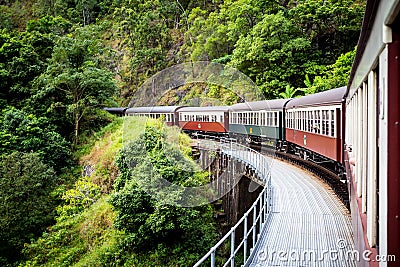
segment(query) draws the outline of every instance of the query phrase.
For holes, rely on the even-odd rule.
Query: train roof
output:
[[[210,112],[215,111],[224,112],[228,112],[230,108],[229,106],[206,106],[202,107],[184,107],[179,110],[179,112],[203,112],[207,111]]]
[[[231,110],[232,111],[249,111],[270,110],[280,110],[284,108],[286,104],[290,99],[278,99],[274,100],[264,100],[260,101],[248,102],[240,103],[232,105]]]
[[[102,109],[112,114],[124,114],[126,109],[128,108],[126,107],[113,107],[111,108],[106,108]]]
[[[345,96],[347,87],[345,86],[339,88],[333,89],[326,91],[293,99],[289,101],[286,107],[288,109],[307,106],[321,106],[333,104],[337,104],[342,102]]]
[[[183,106],[155,106],[151,107],[136,107],[128,108],[126,111],[127,114],[138,113],[173,113],[178,109],[182,107]]]

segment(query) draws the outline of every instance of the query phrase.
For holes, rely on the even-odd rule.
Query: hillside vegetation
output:
[[[211,61],[234,67],[250,77],[258,86],[266,99],[293,97],[325,90],[346,84],[354,55],[364,8],[364,0],[301,0],[297,1],[243,0],[184,0],[2,0],[0,4],[0,186],[0,266],[67,265],[97,266],[101,263],[112,265],[146,266],[148,259],[155,266],[181,266],[194,262],[209,246],[217,236],[211,219],[211,207],[206,206],[188,210],[165,206],[137,189],[134,182],[129,182],[123,158],[119,156],[123,147],[121,138],[122,132],[135,136],[135,131],[122,131],[122,121],[103,111],[103,107],[126,106],[143,82],[159,71],[177,64],[192,61]],[[233,104],[241,99],[228,89],[214,84],[192,83],[170,91],[160,97],[160,104],[197,103],[203,105],[218,103]],[[192,166],[183,147],[188,145],[181,137],[182,161],[172,162],[163,158],[155,145],[149,158],[158,172],[170,177],[177,185],[189,180],[195,184],[205,182],[205,175],[201,173],[189,177],[169,165]],[[139,140],[162,143],[168,141],[168,134],[155,122],[147,128],[158,138],[139,134]],[[124,201],[132,198],[138,201],[129,206]],[[144,173],[145,169],[131,170],[136,175]],[[134,217],[123,216],[126,211]]]

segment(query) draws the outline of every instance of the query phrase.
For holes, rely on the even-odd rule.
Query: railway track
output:
[[[346,207],[349,211],[350,209],[349,195],[348,192],[347,183],[340,180],[337,174],[315,163],[301,158],[295,155],[290,154],[279,151],[272,148],[258,145],[251,145],[250,147],[258,151],[263,154],[270,156],[275,156],[282,160],[289,162],[311,172],[316,175],[327,184],[328,184]]]

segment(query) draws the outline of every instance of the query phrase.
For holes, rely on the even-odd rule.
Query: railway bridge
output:
[[[354,250],[350,216],[347,209],[334,193],[331,188],[311,173],[270,156],[264,155],[252,149],[228,140],[215,142],[207,140],[198,140],[198,146],[217,150],[245,164],[254,171],[254,178],[263,188],[253,204],[219,242],[212,247],[194,266],[246,266],[253,267],[276,266],[355,266],[363,255]]]

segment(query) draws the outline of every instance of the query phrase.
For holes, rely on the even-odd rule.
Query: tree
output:
[[[315,76],[315,77],[312,83],[310,80],[307,74],[305,82],[307,88],[303,90],[305,90],[306,94],[309,94],[323,91],[347,85],[349,78],[352,65],[356,51],[356,47],[353,50],[344,54],[340,55],[334,64],[327,66],[326,71],[323,75],[319,76]]]
[[[72,162],[70,145],[59,133],[55,132],[49,124],[46,118],[37,118],[33,115],[14,108],[9,108],[2,111],[3,115],[0,119],[0,154],[9,154],[15,151],[24,152],[29,152],[33,151],[38,153],[44,163],[55,169],[58,173],[62,168],[70,166]]]
[[[46,227],[52,223],[55,215],[55,208],[56,204],[55,199],[51,194],[56,184],[56,178],[54,170],[42,162],[37,154],[33,153],[27,153],[15,152],[9,155],[5,155],[1,156],[0,165],[0,257],[7,258],[12,261],[18,257],[19,252],[22,248],[23,244],[38,236],[44,231]]]
[[[68,116],[74,124],[74,143],[78,145],[78,139],[81,120],[90,110],[103,105],[114,93],[116,88],[112,73],[102,66],[102,49],[98,40],[95,35],[96,31],[92,28],[87,27],[75,33],[75,37],[67,36],[60,37],[57,42],[48,67],[45,73],[40,76],[37,80],[38,95],[43,94],[50,94],[58,95],[58,102],[50,104],[64,106]]]
[[[310,41],[314,51],[320,54],[319,60],[320,64],[328,65],[333,63],[341,53],[351,50],[355,46],[358,39],[359,33],[364,12],[365,1],[341,0],[321,1],[323,0],[300,0],[292,3],[295,5],[290,8],[289,15],[296,25],[301,28],[304,36]]]
[[[31,82],[43,71],[45,65],[36,50],[37,49],[42,49],[39,46],[35,47],[30,43],[39,38],[39,36],[34,37],[29,34],[19,33],[20,32],[8,33],[4,30],[0,30],[0,98],[5,99],[9,105],[13,105],[19,107],[24,104],[22,100],[27,99],[30,95]]]
[[[278,96],[280,92],[285,90],[286,86],[300,87],[302,79],[306,71],[312,63],[312,58],[310,58],[310,42],[300,35],[300,30],[281,11],[276,14],[264,15],[263,20],[254,26],[249,34],[240,38],[236,44],[230,64],[245,73],[257,83],[263,91],[267,98],[274,98]]]
[[[287,85],[284,92],[280,92],[279,95],[281,98],[286,99],[295,97],[298,92],[303,91],[302,89],[296,89],[292,87],[289,85]]]
[[[235,47],[236,43],[241,36],[246,36],[251,29],[261,20],[264,14],[273,13],[278,10],[278,3],[271,1],[247,0],[237,0],[235,1],[229,0],[223,2],[218,10],[210,13],[206,10],[199,7],[192,9],[189,15],[190,28],[187,33],[188,38],[186,44],[187,49],[192,53],[192,59],[197,60],[211,60],[220,58],[231,54]]]
[[[148,125],[143,135],[136,141],[125,146],[116,161],[120,171],[120,175],[115,182],[115,193],[111,195],[110,202],[117,214],[114,223],[116,228],[124,231],[126,235],[123,246],[133,251],[144,251],[164,245],[172,248],[177,243],[180,246],[175,249],[186,250],[191,253],[205,252],[208,245],[215,237],[212,225],[211,210],[209,205],[191,208],[185,208],[180,206],[168,204],[168,202],[152,197],[137,184],[139,179],[151,179],[154,183],[158,183],[154,177],[159,176],[173,183],[183,186],[192,186],[200,184],[200,175],[195,178],[194,167],[181,152],[167,143],[165,134],[159,126]],[[183,192],[174,192],[174,197],[181,198],[185,197]],[[172,196],[162,195],[167,198]]]

